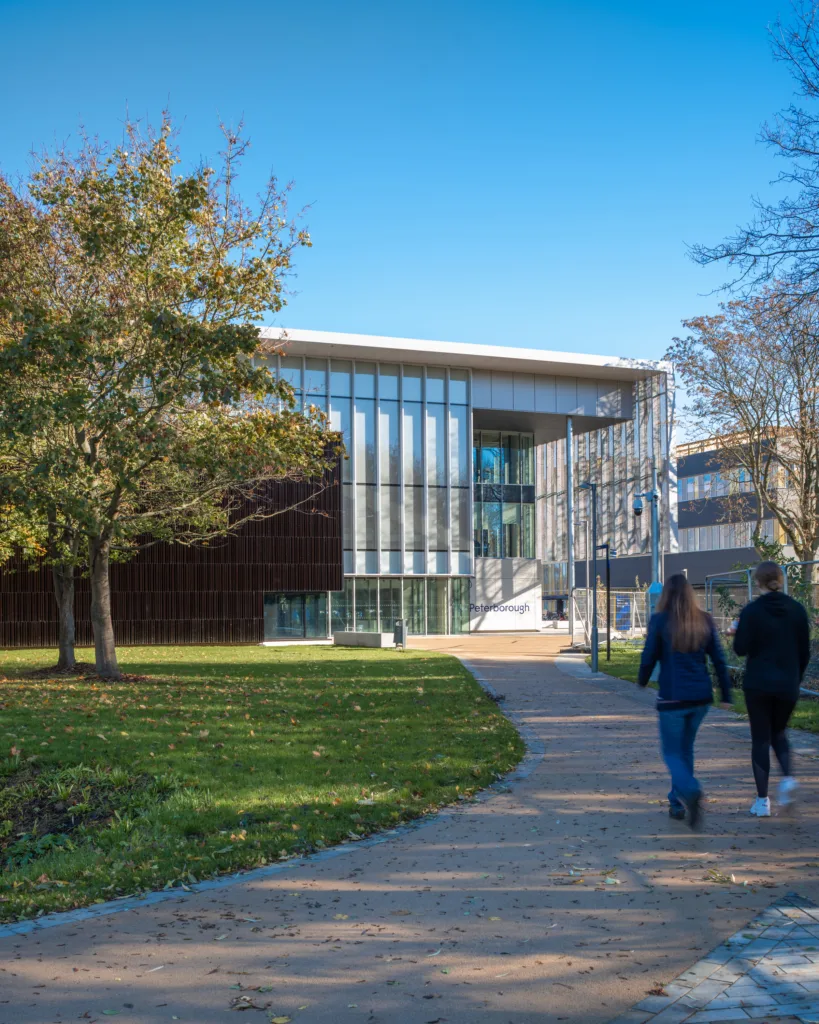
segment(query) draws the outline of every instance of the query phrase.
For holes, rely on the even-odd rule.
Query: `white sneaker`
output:
[[[758,797],[750,809],[750,814],[760,817],[767,817],[771,815],[770,799]]]
[[[795,777],[787,776],[781,779],[778,794],[778,802],[780,806],[784,808],[792,805],[795,799],[799,784]]]

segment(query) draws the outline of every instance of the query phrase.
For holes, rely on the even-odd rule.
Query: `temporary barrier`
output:
[[[612,640],[625,640],[645,635],[645,591],[640,589],[619,589],[611,591]],[[592,589],[576,588],[573,594],[575,614],[575,630],[574,643],[590,647],[591,633]],[[597,595],[598,627],[598,639],[600,646],[604,646],[606,638],[606,595],[605,588],[598,588]]]

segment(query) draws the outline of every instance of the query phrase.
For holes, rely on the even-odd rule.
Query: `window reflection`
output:
[[[474,552],[476,556],[492,558],[505,557],[535,558],[534,471],[534,435],[516,432],[476,431],[474,435],[473,478],[475,483]]]

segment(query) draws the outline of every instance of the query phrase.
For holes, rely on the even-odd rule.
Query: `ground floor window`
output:
[[[264,594],[264,640],[323,638],[328,636],[327,609],[327,597],[326,593],[310,594]]]
[[[394,632],[396,620],[405,619],[409,634],[457,634],[469,632],[469,578],[416,577],[410,578],[346,577],[343,591],[332,593],[330,599],[330,619],[332,631]]]

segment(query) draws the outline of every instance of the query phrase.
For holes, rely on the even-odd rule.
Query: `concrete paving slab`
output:
[[[560,671],[553,652],[511,648],[495,637],[492,652],[466,644],[457,652],[507,697],[506,705],[544,748],[544,757],[524,779],[508,783],[486,801],[460,806],[441,820],[341,858],[293,863],[292,870],[108,917],[0,939],[0,1024],[45,1024],[115,1018],[123,1024],[178,1020],[203,1024],[229,1021],[240,1003],[253,1003],[248,1020],[287,1016],[295,1023],[546,1024],[557,1021],[608,1022],[621,1015],[640,1024],[652,1017],[629,1009],[655,994],[735,933],[742,938],[713,958],[714,971],[740,962],[744,946],[760,937],[757,928],[742,937],[747,924],[789,890],[819,901],[815,864],[816,764],[801,760],[804,799],[801,817],[757,820],[746,814],[751,797],[747,725],[735,717],[715,715],[703,725],[698,768],[710,795],[705,833],[695,834],[666,816],[666,775],[658,756],[656,714],[644,694],[614,680]]]

